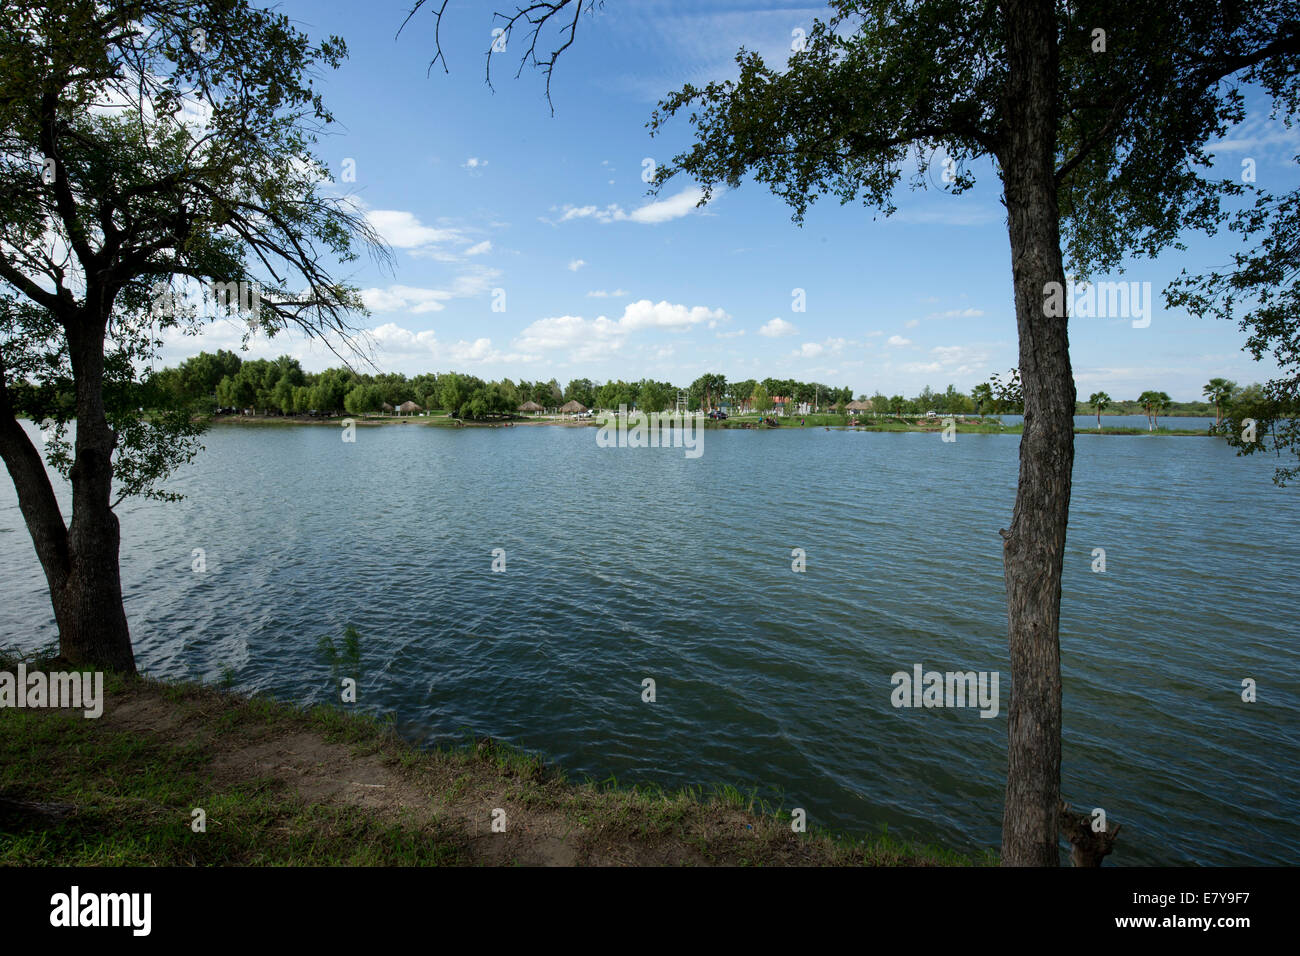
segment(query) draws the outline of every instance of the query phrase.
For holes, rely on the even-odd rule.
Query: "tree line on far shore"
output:
[[[685,387],[653,380],[596,382],[588,378],[573,379],[564,387],[556,380],[487,381],[465,372],[425,373],[410,377],[400,373],[365,374],[341,367],[308,373],[294,357],[245,360],[231,351],[203,352],[151,376],[158,407],[185,408],[204,416],[220,409],[251,409],[261,415],[363,415],[383,413],[411,402],[423,409],[445,411],[457,417],[480,419],[510,416],[529,401],[544,410],[554,410],[573,400],[590,409],[634,408],[652,413],[676,407],[679,393],[685,391],[689,410],[704,411],[723,405],[764,414],[773,409],[778,397],[824,411],[843,411],[854,399],[852,388],[786,379],[728,381],[722,374],[707,373]],[[933,413],[948,415],[1018,414],[1024,410],[1018,375],[1013,368],[1004,382],[998,373],[964,393],[950,383],[943,392],[926,387],[914,396],[863,393],[856,397],[874,414],[903,416]],[[1102,390],[1079,402],[1076,414],[1112,415],[1145,415],[1156,426],[1160,415],[1215,416],[1216,423],[1245,416],[1264,396],[1259,384],[1242,387],[1224,378],[1214,378],[1202,389],[1207,401],[1173,402],[1164,391],[1148,390],[1132,400],[1115,400]]]

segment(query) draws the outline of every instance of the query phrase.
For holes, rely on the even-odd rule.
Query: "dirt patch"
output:
[[[440,861],[492,866],[648,866],[797,865],[930,862],[900,854],[890,857],[820,835],[792,833],[787,816],[755,812],[732,795],[725,799],[570,784],[538,759],[488,739],[457,751],[422,751],[397,737],[389,726],[327,708],[309,711],[263,698],[247,698],[202,686],[131,680],[108,693],[102,718],[76,726],[89,749],[128,737],[183,754],[184,773],[195,773],[201,794],[256,794],[268,804],[245,821],[253,853],[291,839],[284,835],[294,815],[327,810],[326,818],[391,842],[387,851],[365,853],[370,843],[339,844],[337,858],[375,862],[437,843]],[[166,806],[131,805],[143,819],[161,821],[177,815],[171,802]],[[13,807],[36,807],[45,794],[9,793]],[[292,862],[302,858],[297,849],[284,851],[274,859]]]

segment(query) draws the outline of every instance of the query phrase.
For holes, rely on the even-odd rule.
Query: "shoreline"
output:
[[[537,755],[486,737],[458,747],[425,750],[397,735],[393,721],[345,711],[340,704],[310,707],[203,684],[107,675],[103,717],[86,720],[79,711],[0,708],[0,865],[233,866],[258,865],[556,865],[975,866],[996,863],[991,850],[978,857],[880,835],[853,837],[808,823],[806,833],[792,830],[791,814],[731,785],[669,791],[652,784],[627,786],[614,780],[571,782],[559,768]],[[0,655],[0,670],[12,669],[20,659],[43,669],[66,670],[66,662]],[[201,808],[206,829],[192,827]]]
[[[370,427],[412,425],[449,428],[563,427],[578,428],[602,426],[602,419],[520,418],[496,421],[457,420],[442,416],[375,416],[368,418],[349,416],[331,418],[288,416],[222,416],[212,418],[210,424],[249,427],[288,426],[317,426],[340,427],[346,418],[358,426]],[[720,421],[705,419],[696,426],[712,430],[768,431],[821,429],[859,432],[938,433],[943,431],[942,419],[920,420],[909,419],[857,422],[839,420],[825,421],[833,416],[813,415],[804,417],[812,420],[803,425],[793,418],[782,419],[777,427],[765,425],[751,417]],[[1152,431],[1128,425],[1101,429],[1075,427],[1074,435],[1096,435],[1168,437],[1218,437],[1203,429],[1180,429],[1161,426]],[[999,425],[995,422],[965,419],[955,422],[957,434],[1019,435],[1023,433],[1023,422]]]

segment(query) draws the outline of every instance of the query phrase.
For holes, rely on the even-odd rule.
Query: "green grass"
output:
[[[653,784],[628,785],[613,778],[575,783],[540,755],[489,738],[425,751],[397,737],[391,720],[345,712],[339,705],[306,708],[260,696],[243,696],[205,685],[112,677],[105,681],[105,717],[95,720],[57,711],[0,710],[0,865],[459,865],[513,861],[486,858],[463,822],[467,807],[477,820],[482,808],[507,807],[526,832],[548,830],[567,841],[577,862],[762,865],[986,865],[992,859],[899,841],[888,834],[844,834],[808,824],[808,833],[792,834],[789,809],[733,785],[667,790]],[[218,759],[304,734],[344,748],[350,759],[377,761],[424,799],[383,810],[339,801],[310,802],[295,787],[271,775],[233,773]],[[61,820],[6,810],[4,800],[66,805],[69,811]],[[148,708],[148,726],[114,727],[112,716],[133,706]],[[191,812],[201,806],[207,813],[207,832],[194,833]],[[12,669],[14,657],[0,652],[0,669]]]
[[[437,865],[461,862],[461,853],[452,843],[376,817],[357,807],[310,804],[269,779],[219,786],[212,781],[210,752],[192,742],[172,744],[135,733],[94,731],[92,722],[78,715],[9,711],[0,718],[0,796],[76,806],[76,813],[54,823],[0,822],[0,865],[149,866],[198,865]],[[207,812],[207,833],[192,831],[193,809]]]
[[[1162,426],[1150,431],[1146,428],[1134,427],[1116,427],[1104,425],[1100,433],[1095,426],[1088,428],[1075,428],[1075,435],[1144,435],[1167,436],[1192,436],[1211,437],[1206,429],[1183,429],[1169,428]]]

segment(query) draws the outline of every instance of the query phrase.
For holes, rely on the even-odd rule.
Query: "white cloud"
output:
[[[842,337],[826,338],[822,343],[808,342],[803,343],[800,348],[791,354],[796,357],[812,358],[824,355],[839,355],[846,345],[855,344]]]
[[[469,298],[484,294],[490,290],[492,281],[501,274],[499,270],[480,268],[473,272],[458,276],[452,283],[450,289],[437,289],[399,285],[391,285],[385,288],[372,287],[362,290],[361,295],[366,307],[374,312],[389,312],[407,309],[412,315],[442,310],[446,301],[453,298]]]
[[[692,307],[660,301],[656,303],[644,299],[627,305],[621,317],[616,321],[602,315],[592,320],[573,315],[543,318],[534,322],[524,329],[515,340],[515,347],[530,352],[572,348],[574,361],[598,357],[621,348],[632,333],[649,329],[680,331],[702,323],[730,317],[721,309],[711,309],[701,306]]]
[[[1207,150],[1226,152],[1252,152],[1271,158],[1278,156],[1290,160],[1300,143],[1300,127],[1293,125],[1288,129],[1282,118],[1272,119],[1266,110],[1253,113],[1230,130],[1226,138],[1208,144]],[[1231,162],[1239,162],[1235,157]]]
[[[965,309],[931,313],[926,317],[933,318],[971,318],[980,317],[985,314],[983,310],[972,308]]]
[[[772,338],[795,334],[797,333],[797,328],[792,324],[778,317],[775,317],[766,323],[758,330],[760,335],[767,337]]]
[[[586,296],[594,298],[624,297],[630,294],[626,290],[620,289],[616,289],[611,291],[601,290],[592,290],[587,292]]]
[[[577,207],[566,205],[562,215],[558,221],[561,222],[569,221],[573,219],[586,218],[596,215],[602,211],[596,206],[592,205]]]
[[[494,347],[488,337],[479,337],[472,341],[440,342],[432,329],[415,332],[392,323],[386,323],[370,331],[370,336],[379,351],[392,358],[427,362],[433,360],[467,365],[505,363],[524,363],[536,361],[537,356],[520,353],[504,353]]]
[[[914,328],[920,325],[920,321],[916,319],[912,319],[905,322],[905,328]]]
[[[991,356],[986,348],[973,346],[938,346],[929,350],[945,372],[956,376],[963,377],[982,373]]]
[[[618,351],[626,341],[627,330],[620,327],[618,323],[603,316],[589,321],[580,316],[565,315],[537,320],[522,331],[513,344],[524,351],[543,352],[566,348],[574,349],[573,356],[575,360],[592,359]]]
[[[487,160],[474,157],[470,157],[462,164],[462,168],[469,170],[473,170],[480,169],[488,164]]]
[[[576,219],[593,218],[602,223],[628,221],[646,224],[657,224],[686,216],[695,210],[704,193],[697,187],[688,187],[666,199],[649,202],[629,212],[616,203],[600,207],[595,205],[575,206],[567,204],[559,210],[561,214],[557,220],[541,219],[553,225]],[[715,189],[715,197],[721,194],[722,189]]]
[[[702,191],[697,187],[688,187],[677,194],[665,200],[649,203],[633,211],[627,218],[633,221],[644,223],[659,223],[686,216],[695,209],[703,195]]]
[[[483,254],[492,251],[492,244],[490,240],[485,240],[472,246],[465,250],[465,255],[472,256]]]
[[[373,227],[388,244],[399,249],[412,249],[437,243],[461,241],[462,237],[458,231],[451,229],[429,227],[421,223],[417,217],[410,212],[398,210],[370,210],[365,215]]]
[[[887,339],[889,345],[896,346],[904,346],[912,344],[910,340],[896,334]]]
[[[446,307],[441,303],[453,297],[449,291],[413,287],[400,285],[392,285],[385,289],[371,288],[362,290],[361,295],[367,308],[375,312],[387,312],[405,309],[415,314],[441,310]]]
[[[701,306],[689,308],[683,305],[676,305],[663,301],[652,303],[647,298],[627,305],[619,324],[630,330],[655,327],[660,328],[681,328],[711,320],[725,319],[730,317],[721,309],[711,309]]]
[[[585,260],[578,258],[570,261],[567,267],[569,271],[575,272],[587,264]]]

